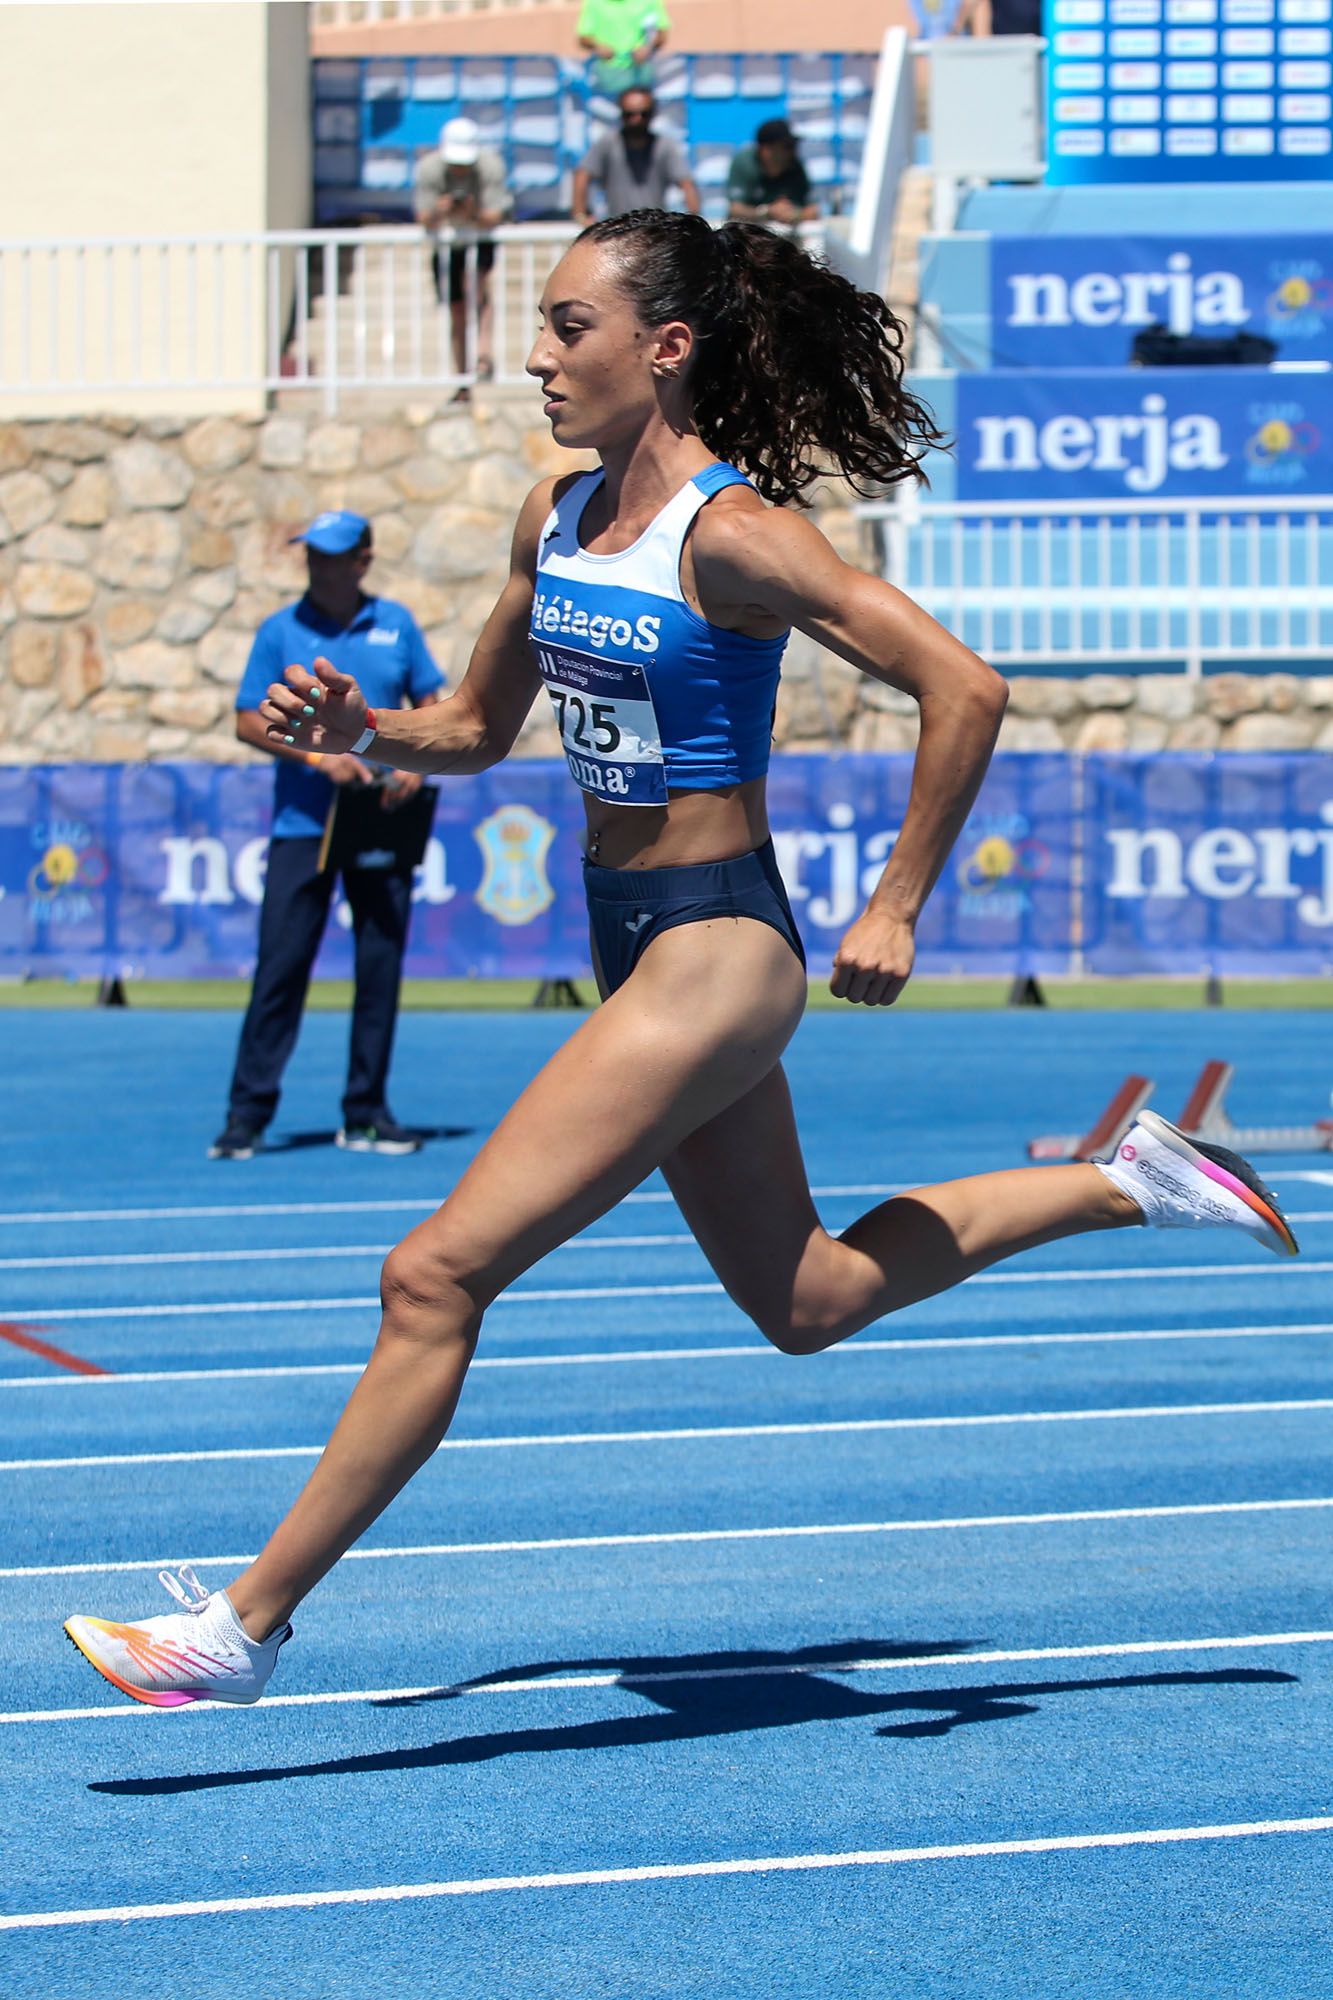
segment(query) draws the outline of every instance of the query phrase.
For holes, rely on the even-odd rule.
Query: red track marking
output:
[[[103,1376],[112,1372],[40,1339],[13,1323],[0,1322],[0,1338],[22,1349],[76,1373],[92,1376]]]

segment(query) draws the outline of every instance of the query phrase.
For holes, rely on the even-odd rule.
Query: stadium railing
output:
[[[1235,498],[1017,503],[932,500],[904,490],[896,500],[867,502],[856,510],[879,534],[883,573],[990,662],[1008,671],[1181,668],[1189,675],[1260,662],[1266,669],[1327,664],[1333,650],[1333,497]]]
[[[476,248],[464,243],[465,367],[459,370],[451,350],[450,312],[437,301],[429,260],[434,241],[447,250],[453,238],[405,227],[106,239],[0,240],[0,408],[126,392],[258,395],[305,388],[317,392],[331,414],[347,392],[437,390],[476,379],[479,281]],[[524,364],[537,323],[537,306],[545,279],[576,231],[566,222],[499,227],[492,281],[494,378],[501,383],[526,383]],[[800,233],[815,250],[825,241],[820,225],[810,224]]]

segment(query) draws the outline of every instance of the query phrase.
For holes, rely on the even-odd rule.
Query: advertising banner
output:
[[[163,764],[0,769],[0,974],[189,977],[244,975],[252,967],[273,781],[264,768]],[[563,764],[514,760],[491,774],[441,783],[432,839],[417,877],[407,973],[418,976],[576,977],[590,970],[580,875],[582,808]],[[920,963],[938,971],[1057,971],[1066,964],[1070,926],[1071,776],[1065,757],[1000,757],[919,930]],[[813,968],[823,971],[883,869],[907,803],[912,759],[905,757],[775,758],[770,792],[776,849]],[[352,950],[346,908],[337,904],[317,969],[322,976],[349,976]]]
[[[1333,67],[1330,60],[1333,0],[1045,0],[1044,29],[1048,39],[1047,84],[1048,182],[1055,184],[1110,182],[1315,181],[1333,176]]]
[[[962,374],[956,383],[956,496],[963,501],[1121,500],[1253,495],[1261,498],[1333,492],[1333,375],[1274,375],[1265,369],[1177,368],[1150,370]]]
[[[1245,331],[1275,341],[1282,361],[1333,361],[1333,236],[1283,234],[1216,236],[995,236],[990,243],[991,354],[1001,368],[1118,368],[1128,365],[1135,334],[1158,322],[1175,334],[1223,337]]]
[[[1069,964],[1073,888],[1074,794],[1072,763],[1064,754],[1007,754],[995,757],[975,807],[917,927],[917,966],[935,973],[1063,972]],[[778,859],[813,970],[826,970],[845,930],[864,905],[883,871],[907,805],[912,767],[910,756],[851,755],[839,757],[777,757],[770,768],[770,816]]]
[[[1333,757],[1316,753],[1089,757],[1084,774],[1086,881],[1083,946],[1086,969],[1095,974],[1189,973],[1209,970],[1239,975],[1324,974],[1333,968]]]
[[[77,765],[0,771],[0,966],[11,970],[181,978],[247,974],[253,963],[271,812],[273,774],[264,768],[165,764],[128,766]],[[558,977],[587,967],[588,957],[571,808],[576,799],[562,765],[515,761],[498,785],[488,777],[441,785],[431,842],[416,877],[409,972]],[[348,911],[338,903],[317,967],[321,976],[349,977],[353,963]]]
[[[1314,754],[999,755],[918,927],[918,969],[935,974],[1181,973],[1316,974],[1333,970],[1333,758]],[[259,767],[72,765],[0,769],[0,974],[7,976],[139,976],[178,979],[247,975],[253,960],[266,854],[272,776]],[[562,764],[516,761],[491,774],[441,783],[432,841],[416,880],[409,977],[587,978],[590,970],[580,875],[582,808]],[[822,973],[881,875],[906,809],[913,761],[906,756],[776,757],[769,788],[775,847],[814,974]],[[317,970],[324,977],[351,975],[349,916],[337,901]]]

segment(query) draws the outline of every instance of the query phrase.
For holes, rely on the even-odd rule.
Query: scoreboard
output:
[[[1333,0],[1045,0],[1044,28],[1047,38],[1047,179],[1049,183],[1319,180],[1333,177]]]

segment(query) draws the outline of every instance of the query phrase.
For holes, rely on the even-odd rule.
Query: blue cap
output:
[[[331,555],[340,555],[353,551],[370,532],[370,522],[364,517],[350,510],[322,511],[304,531],[290,538],[294,542],[303,542],[320,552]]]

